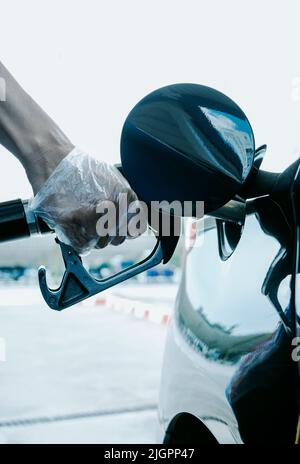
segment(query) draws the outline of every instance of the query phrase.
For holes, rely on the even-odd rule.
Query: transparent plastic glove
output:
[[[49,178],[31,202],[30,209],[47,223],[56,233],[60,241],[72,246],[79,254],[85,254],[93,248],[103,248],[109,244],[117,245],[121,243],[127,238],[133,238],[144,232],[146,228],[146,222],[145,215],[140,214],[139,227],[130,227],[130,220],[142,211],[136,196],[127,181],[115,167],[93,158],[76,147],[67,157],[63,159]],[[100,222],[101,218],[106,220],[108,210],[112,221]],[[112,211],[111,207],[115,207],[115,217]]]

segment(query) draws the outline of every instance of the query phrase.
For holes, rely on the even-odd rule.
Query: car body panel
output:
[[[191,249],[187,249],[183,258],[183,274],[177,297],[174,316],[167,339],[161,385],[160,400],[160,418],[162,427],[165,432],[173,417],[184,411],[192,414],[204,423],[220,443],[249,443],[276,440],[293,444],[297,419],[298,389],[297,363],[293,362],[290,355],[290,340],[280,315],[270,300],[262,291],[266,278],[270,274],[275,258],[283,247],[279,236],[266,229],[261,212],[251,211],[246,216],[241,236],[232,255],[225,261],[221,259],[219,251],[219,239],[217,226],[203,227]],[[281,280],[278,290],[278,298],[284,314],[288,315],[290,295],[289,276]],[[268,211],[269,203],[264,203],[264,210]]]

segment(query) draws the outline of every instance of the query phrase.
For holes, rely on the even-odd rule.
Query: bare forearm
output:
[[[26,171],[27,175],[35,193],[37,192],[59,163],[71,150],[73,146],[71,142],[55,123],[22,88],[8,71],[0,61],[0,76],[5,82],[6,92],[4,101],[0,101],[0,143],[4,146],[20,160]]]

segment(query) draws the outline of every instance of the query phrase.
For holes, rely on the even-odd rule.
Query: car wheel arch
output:
[[[187,444],[210,445],[217,445],[218,441],[209,429],[199,418],[192,414],[187,412],[183,412],[176,414],[170,422],[167,428],[164,439],[163,444]]]

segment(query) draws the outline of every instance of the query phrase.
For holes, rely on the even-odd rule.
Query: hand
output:
[[[139,205],[137,198],[126,180],[116,168],[104,162],[96,160],[78,149],[74,149],[67,157],[63,159],[32,201],[30,207],[36,215],[42,217],[55,232],[60,240],[72,246],[78,253],[83,254],[94,248],[103,248],[109,244],[118,245],[124,241],[126,237],[132,238],[144,232],[147,226],[146,217]],[[130,227],[130,220],[138,227]],[[140,210],[139,221],[135,221]]]
[[[26,93],[14,78],[0,61],[0,77],[6,84],[6,96],[5,101],[0,101],[0,143],[18,158],[24,167],[35,194],[36,194],[61,161],[74,147],[66,135],[41,107]]]
[[[115,168],[92,158],[76,149],[60,128],[22,88],[0,61],[0,77],[6,81],[6,100],[0,104],[0,143],[18,158],[24,167],[36,196],[31,203],[32,209],[46,221],[56,232],[60,240],[71,245],[81,254],[95,247],[102,248],[111,243],[118,246],[127,236],[134,237],[146,229],[146,215],[140,215],[140,229],[128,228],[138,216],[131,213],[129,204],[137,200],[128,183]],[[104,206],[109,206],[109,214],[106,215]],[[103,219],[108,219],[108,227],[106,228]],[[114,212],[118,213],[114,222]],[[127,200],[124,205],[124,195]]]

